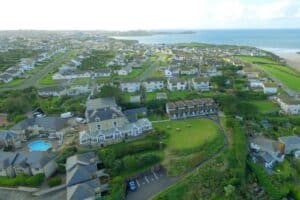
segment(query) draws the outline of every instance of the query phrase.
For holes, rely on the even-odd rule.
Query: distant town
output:
[[[254,47],[195,43],[161,44],[144,44],[134,40],[113,39],[114,36],[163,34],[159,32],[143,32],[59,31],[1,31],[0,39],[0,195],[6,199],[62,199],[73,200],[92,199],[115,200],[182,199],[300,199],[300,72],[289,67],[284,59],[269,52]]]

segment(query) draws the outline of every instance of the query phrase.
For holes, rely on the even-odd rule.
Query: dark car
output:
[[[137,185],[136,181],[132,180],[128,181],[128,189],[133,192],[137,190]]]

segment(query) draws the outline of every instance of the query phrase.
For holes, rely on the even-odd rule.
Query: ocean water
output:
[[[116,37],[122,39],[132,39],[137,40],[142,43],[151,44],[163,43],[167,44],[174,43],[185,43],[194,42],[214,44],[244,45],[248,46],[252,46],[268,50],[274,50],[278,49],[285,50],[300,50],[300,29],[279,29],[281,30],[270,29],[256,30],[252,29],[250,30],[203,30],[195,31],[195,33],[189,34],[168,34],[160,35],[144,36],[122,37]]]

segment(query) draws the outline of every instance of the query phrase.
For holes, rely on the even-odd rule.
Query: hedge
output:
[[[1,177],[0,180],[0,186],[10,187],[19,186],[23,186],[36,187],[40,186],[43,182],[45,178],[44,174],[41,174],[43,173],[32,176],[22,175],[18,175],[14,178],[6,177]]]

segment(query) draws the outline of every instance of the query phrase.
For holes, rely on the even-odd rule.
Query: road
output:
[[[0,92],[3,92],[11,90],[22,90],[31,87],[37,86],[38,81],[42,79],[55,69],[60,66],[64,63],[70,61],[70,60],[74,55],[77,51],[75,50],[69,50],[56,56],[54,60],[53,58],[53,62],[51,62],[38,71],[20,84],[12,86],[7,86],[3,85],[0,89]]]
[[[161,174],[155,181],[155,177],[152,181],[150,177],[152,172],[146,172],[139,177],[137,182],[141,182],[139,180],[141,179],[145,179],[144,184],[138,184],[139,186],[138,190],[134,192],[129,192],[126,197],[126,200],[147,200],[158,194],[169,187],[170,187],[179,181],[190,175],[190,173],[191,173],[197,170],[205,164],[213,159],[219,155],[228,148],[229,143],[229,139],[224,128],[221,124],[219,117],[214,117],[216,118],[210,118],[217,123],[221,131],[224,136],[225,142],[223,146],[211,156],[197,164],[195,167],[187,171],[183,176],[177,177],[169,177],[164,174]]]
[[[0,189],[0,200],[61,200],[66,199],[66,190],[64,190],[46,195],[38,197],[32,196],[30,193],[26,192],[18,191],[14,191],[2,189]]]

